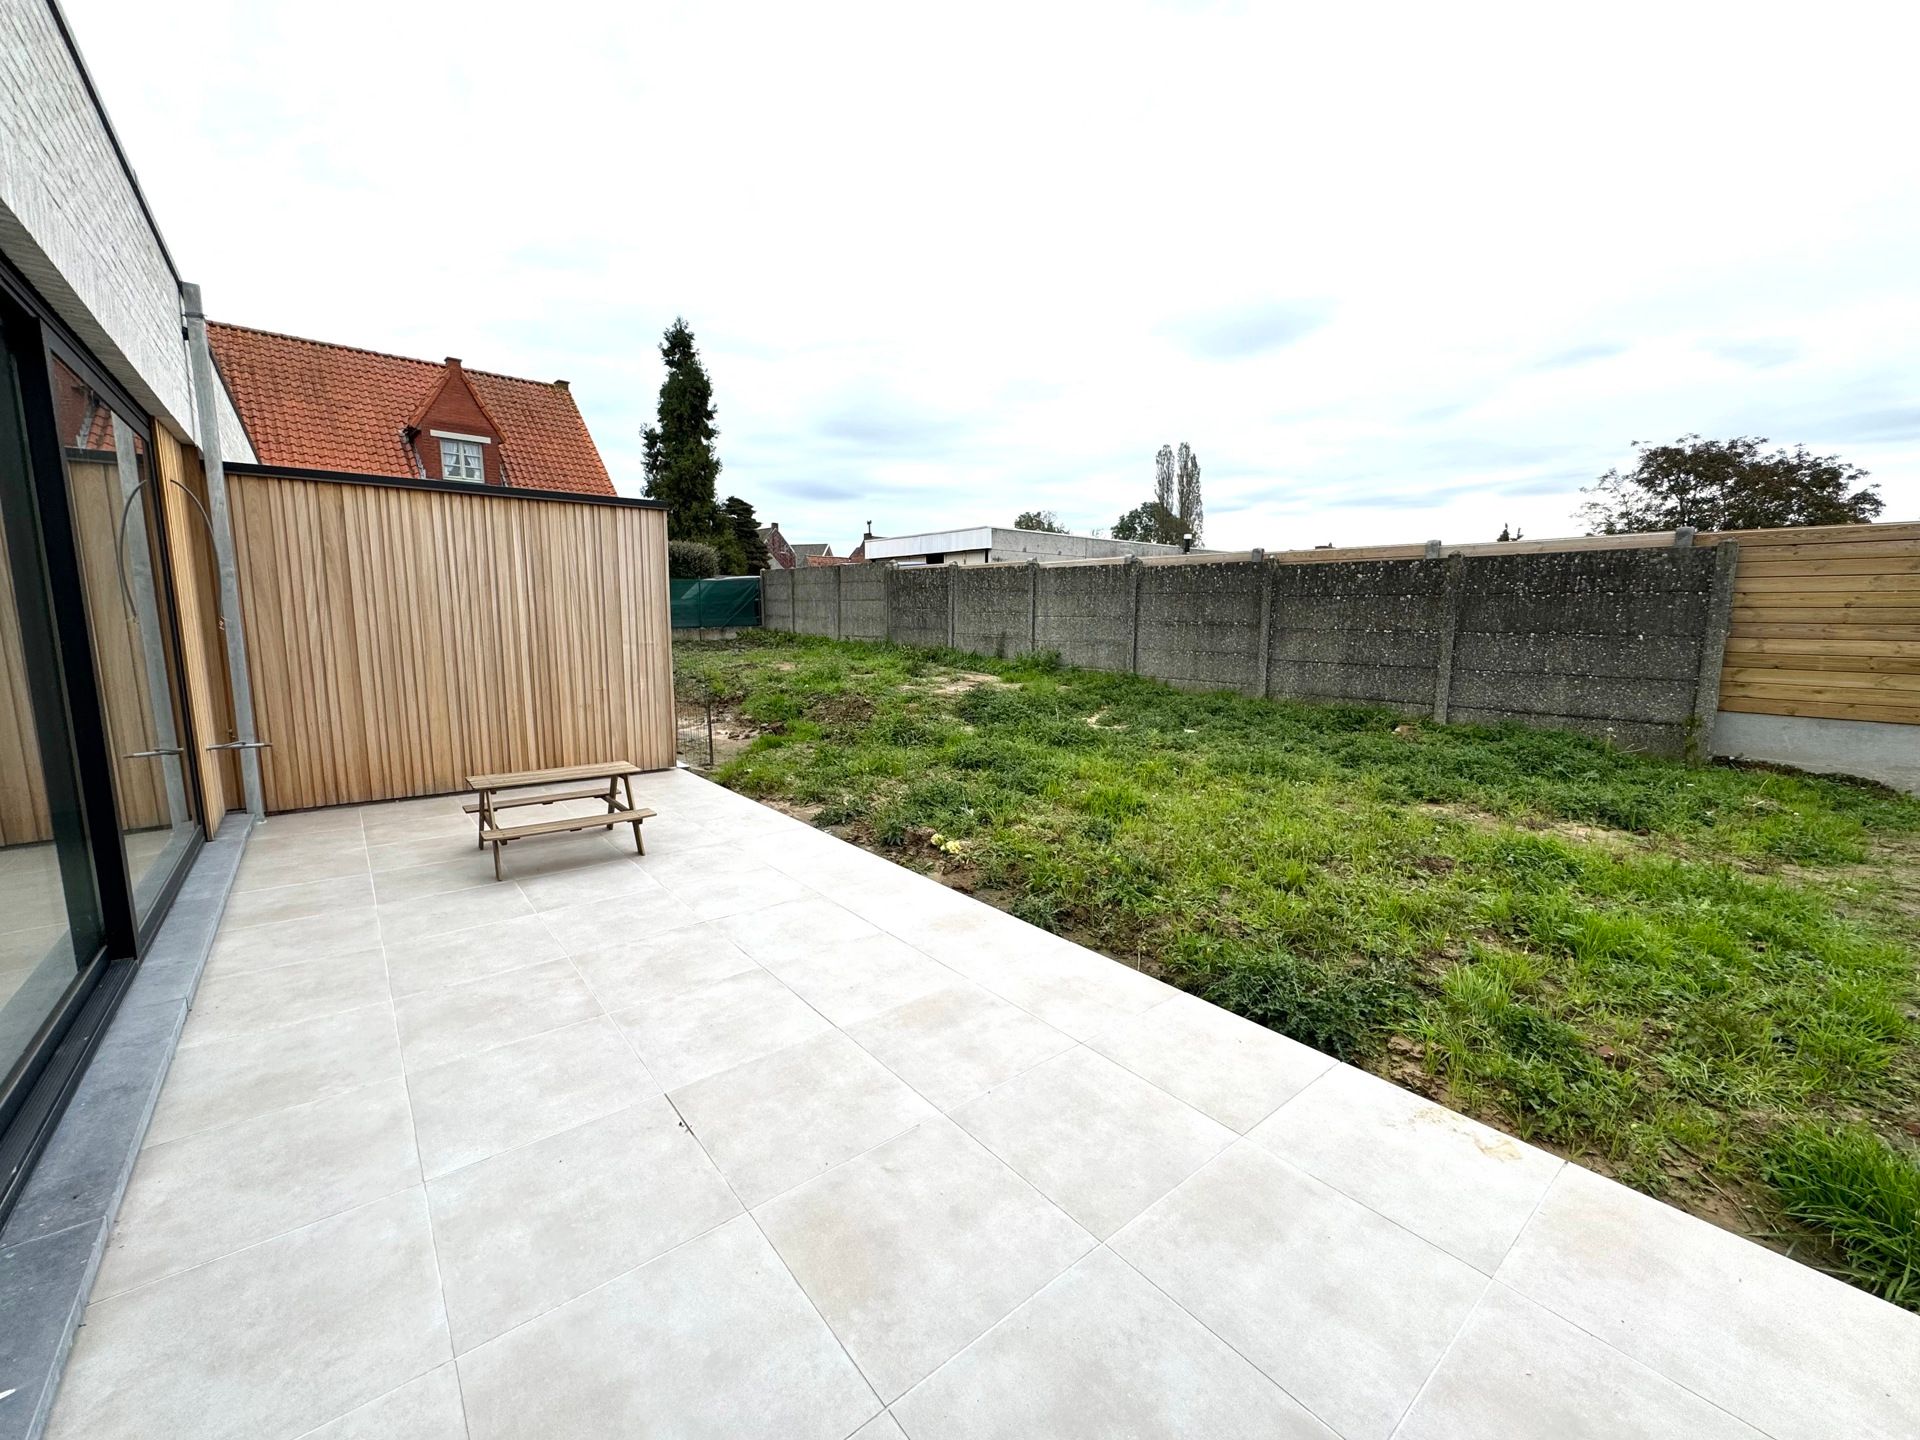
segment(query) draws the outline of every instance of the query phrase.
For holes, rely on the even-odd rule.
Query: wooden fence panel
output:
[[[258,475],[229,475],[257,730],[272,747],[262,752],[266,804],[273,811],[458,791],[468,775],[621,759],[655,770],[676,762],[663,510]]]
[[[1920,724],[1920,522],[1733,532],[1698,536],[1701,545],[1736,540],[1741,552],[1735,576],[1733,613],[1722,673],[1721,710],[1747,713]]]

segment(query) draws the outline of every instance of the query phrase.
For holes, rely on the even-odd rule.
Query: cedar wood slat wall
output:
[[[675,764],[664,511],[272,476],[229,475],[257,730],[272,747],[262,752],[266,804],[272,811],[460,791],[468,775],[623,759],[653,770]]]

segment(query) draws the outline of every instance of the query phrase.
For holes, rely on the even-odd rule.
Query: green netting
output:
[[[696,580],[670,580],[671,624],[674,629],[689,628],[753,627],[760,625],[760,583],[757,575]]]

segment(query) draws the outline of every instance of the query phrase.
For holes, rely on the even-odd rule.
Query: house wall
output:
[[[267,808],[280,810],[459,791],[469,775],[618,760],[657,770],[675,763],[665,511],[637,506],[508,497],[482,489],[433,489],[248,474],[233,476],[233,516],[258,734],[271,745],[262,755]]]
[[[112,134],[88,91],[82,70],[58,28],[52,7],[35,0],[0,5],[0,250],[144,408],[187,436],[197,435],[177,277],[113,146]]]

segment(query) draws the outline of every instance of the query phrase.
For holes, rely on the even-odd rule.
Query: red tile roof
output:
[[[404,432],[448,374],[446,365],[225,324],[209,323],[209,340],[218,366],[261,464],[404,477],[419,473]],[[616,493],[599,454],[565,383],[532,381],[476,370],[463,370],[485,410],[502,429],[501,446],[510,485],[599,494]]]

